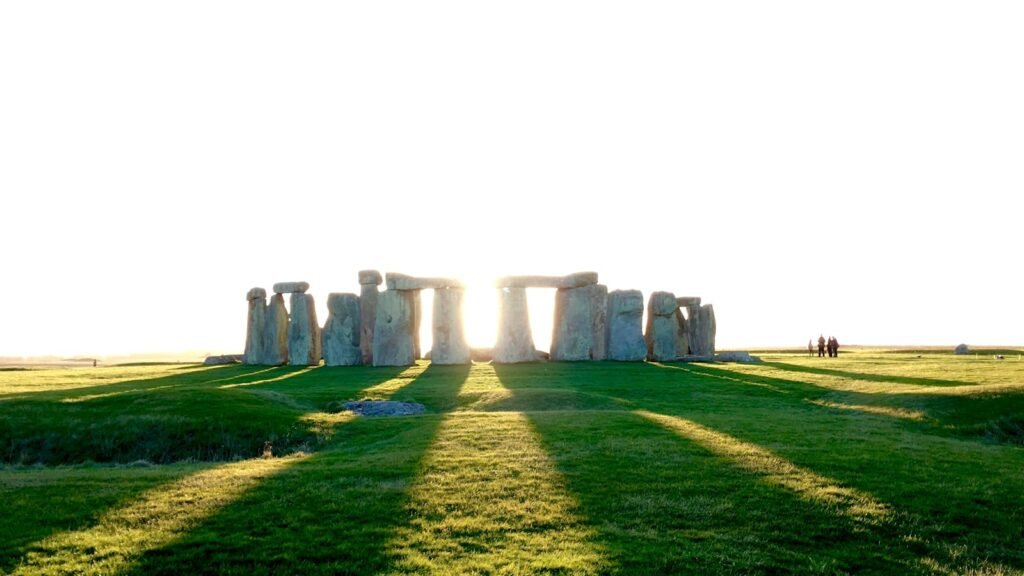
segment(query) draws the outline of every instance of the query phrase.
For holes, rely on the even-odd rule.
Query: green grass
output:
[[[0,378],[0,471],[0,572],[32,574],[223,573],[422,574],[1024,574],[1024,360],[856,349],[832,360],[772,351],[761,365],[600,363],[449,367],[422,364],[407,369],[142,366],[6,372]],[[422,416],[373,419],[335,411],[338,402],[362,397],[417,401],[429,408]],[[259,458],[269,440],[274,457]]]

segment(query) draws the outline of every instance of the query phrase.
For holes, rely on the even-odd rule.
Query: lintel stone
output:
[[[275,294],[296,293],[306,293],[309,288],[309,282],[282,282],[273,284],[273,290]]]

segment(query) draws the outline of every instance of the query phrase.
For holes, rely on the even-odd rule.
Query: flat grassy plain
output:
[[[1001,362],[984,353],[968,356],[922,351],[858,350],[830,360],[783,352],[764,353],[764,364],[632,364],[600,363],[451,367],[422,364],[404,369],[216,367],[167,365],[0,372],[0,572],[19,574],[467,574],[1024,574],[1024,363],[1012,349]],[[366,398],[417,401],[429,408],[426,415],[371,419],[338,410],[340,401]]]

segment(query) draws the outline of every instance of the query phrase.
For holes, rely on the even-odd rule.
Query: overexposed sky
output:
[[[248,288],[289,280],[309,280],[324,322],[327,293],[357,291],[356,271],[369,268],[413,274],[462,276],[478,287],[503,274],[597,271],[608,286],[700,296],[716,306],[719,348],[801,344],[822,331],[850,344],[1024,344],[1024,299],[1020,261],[1024,150],[1024,5],[1018,2],[880,2],[208,2],[8,2],[0,4],[0,356],[97,354],[194,350],[241,352]],[[469,292],[468,330],[478,346],[494,341],[492,289]],[[537,344],[547,345],[551,295],[533,294]]]

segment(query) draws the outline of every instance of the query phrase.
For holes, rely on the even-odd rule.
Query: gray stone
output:
[[[954,350],[954,354],[959,355],[964,355],[969,354],[969,348],[967,344],[961,344],[956,346]]]
[[[379,292],[378,283],[361,282],[360,300],[360,346],[363,365],[373,365],[373,348],[376,313]],[[364,271],[359,274],[361,281],[362,275],[368,271]]]
[[[649,360],[656,361],[675,361],[679,355],[678,331],[679,327],[676,312],[678,308],[673,294],[668,292],[653,292],[649,299],[647,324],[645,336]]]
[[[498,333],[495,347],[493,353],[493,362],[499,364],[530,362],[536,361],[537,357],[530,327],[527,301],[525,287],[510,287],[499,289],[499,310]]]
[[[592,318],[592,338],[591,359],[598,361],[607,359],[607,305],[608,291],[607,286],[600,284],[591,286],[592,302],[591,306]]]
[[[463,309],[464,290],[460,288],[440,288],[435,290],[433,301],[433,346],[431,352],[431,362],[437,364],[471,364],[471,351],[464,334]]]
[[[690,340],[689,345],[690,353],[694,355],[705,356],[714,356],[715,352],[716,322],[712,304],[706,304],[699,307],[688,321],[692,324],[696,323],[696,326],[691,326],[689,330]]]
[[[699,306],[701,302],[701,297],[677,297],[676,300],[678,306],[682,307]]]
[[[362,364],[362,356],[360,344],[361,330],[361,313],[359,297],[355,294],[343,293],[330,293],[327,302],[329,314],[322,332],[322,349],[325,366],[353,366]]]
[[[312,295],[299,292],[293,292],[290,297],[290,316],[288,326],[288,361],[290,365],[318,366],[322,357],[320,328],[317,319],[314,300]]]
[[[247,365],[262,364],[264,357],[264,349],[267,307],[265,290],[261,288],[252,288],[247,296],[248,304],[247,325],[245,346],[242,361]],[[260,292],[263,296],[258,296]]]
[[[306,282],[282,282],[273,284],[273,290],[275,294],[296,293],[304,293],[308,291],[310,285]]]
[[[368,417],[390,417],[415,415],[424,413],[426,409],[424,405],[418,403],[397,401],[381,400],[362,400],[360,401],[345,402],[342,406],[356,414]]]
[[[247,296],[247,300],[257,300],[257,299],[265,301],[267,294],[265,289],[260,287],[254,287],[248,291]]]
[[[397,273],[387,273],[386,277],[387,289],[394,290],[415,290],[430,289],[453,288],[464,288],[464,284],[460,280],[449,278],[441,278],[415,277]]]
[[[380,285],[383,281],[380,271],[374,270],[363,270],[358,272],[358,283],[361,285]]]
[[[266,322],[264,332],[263,357],[261,364],[268,365],[281,365],[288,362],[288,329],[289,319],[282,294],[274,294],[269,301],[266,314]]]
[[[550,355],[552,361],[578,361],[590,359],[593,343],[593,328],[592,307],[594,296],[590,286],[575,288],[559,289],[556,293],[553,330]]]
[[[648,312],[655,315],[664,316],[668,316],[673,315],[678,308],[674,295],[669,292],[655,292],[651,294],[648,306]]]
[[[203,364],[208,366],[213,365],[221,365],[238,363],[242,361],[243,355],[213,355],[205,358]]]
[[[598,274],[594,272],[580,272],[564,276],[511,276],[498,279],[495,287],[502,288],[554,288],[558,289],[582,287],[598,283]]]
[[[688,330],[688,323],[682,312],[682,310],[677,308],[674,314],[676,321],[676,328],[677,332],[676,337],[677,355],[681,357],[690,353],[689,337]]]
[[[618,361],[643,361],[647,355],[647,347],[643,334],[643,296],[639,290],[616,290],[608,293],[607,304],[607,359]]]
[[[414,364],[416,359],[414,337],[416,306],[415,299],[418,292],[386,290],[379,293],[376,310],[373,346],[373,366],[405,366]]]
[[[759,363],[763,361],[760,357],[752,355],[748,352],[744,351],[730,351],[713,355],[715,360],[721,362],[752,363]]]

